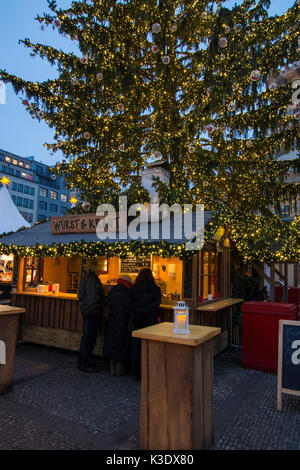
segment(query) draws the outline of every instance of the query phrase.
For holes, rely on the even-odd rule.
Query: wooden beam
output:
[[[279,271],[275,268],[275,272],[278,276],[279,277],[285,282],[287,282],[284,275]]]
[[[264,271],[261,267],[254,263],[251,263],[255,270],[270,284],[271,282],[271,278],[266,275]]]

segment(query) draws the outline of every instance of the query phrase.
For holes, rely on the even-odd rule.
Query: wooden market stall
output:
[[[21,335],[22,340],[78,351],[83,327],[77,295],[81,274],[85,268],[86,261],[90,256],[97,257],[101,273],[100,277],[106,292],[114,285],[121,274],[128,274],[135,279],[141,267],[150,267],[162,293],[162,303],[160,307],[160,321],[173,321],[173,308],[178,300],[184,300],[190,306],[190,320],[192,324],[221,327],[221,335],[216,338],[214,348],[215,353],[227,347],[231,339],[232,320],[230,307],[243,299],[231,299],[230,264],[231,245],[223,227],[219,228],[215,234],[207,241],[201,251],[188,258],[182,257],[182,250],[178,240],[171,240],[172,249],[168,255],[160,244],[162,238],[155,243],[142,240],[133,241],[128,238],[117,241],[110,237],[103,242],[98,239],[95,228],[97,223],[94,213],[85,215],[56,217],[48,221],[4,237],[1,242],[6,251],[11,250],[15,257],[14,270],[15,283],[12,296],[12,305],[25,308],[26,312],[22,318]],[[103,328],[96,351],[101,354],[104,330]],[[214,214],[205,211],[206,225]]]
[[[6,177],[2,177],[0,182],[2,186],[0,190],[0,235],[10,233],[17,230],[22,227],[30,227],[30,225],[21,214],[13,201],[8,190],[8,186],[10,183],[10,179]],[[13,266],[14,258],[12,253],[4,254],[0,254],[0,303],[4,304],[9,303],[11,290],[13,281]]]

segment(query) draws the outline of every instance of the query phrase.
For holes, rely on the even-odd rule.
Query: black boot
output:
[[[80,371],[87,372],[99,372],[100,370],[99,366],[98,366],[95,364],[83,364],[79,362],[78,364],[78,368]]]

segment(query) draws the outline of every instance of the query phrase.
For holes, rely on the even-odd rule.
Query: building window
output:
[[[23,185],[22,184],[18,184],[18,192],[23,192]]]
[[[29,206],[29,200],[26,198],[24,198],[23,201],[23,206],[24,208],[28,208]]]
[[[19,166],[23,167],[24,165],[25,164],[21,161],[19,161]]]
[[[18,170],[16,170],[15,173],[16,176],[19,177],[20,177],[20,171]]]
[[[288,205],[284,205],[282,211],[282,216],[285,217],[289,217],[291,215],[290,212],[290,206]]]
[[[14,165],[18,165],[18,160],[14,159],[13,158],[12,162]]]
[[[55,204],[50,204],[50,208],[51,212],[57,212],[57,205]]]
[[[44,197],[48,197],[48,190],[45,188],[40,188],[40,196]]]
[[[13,191],[17,191],[17,184],[18,183],[14,182],[12,184],[12,189]]]
[[[29,194],[30,193],[30,189],[29,186],[24,186],[24,194]]]
[[[33,209],[34,207],[34,202],[31,198],[29,201],[29,205],[30,209]]]
[[[8,173],[7,172],[7,167],[6,166],[2,166],[2,172]]]
[[[25,167],[26,169],[30,169],[30,165],[29,164],[25,164]]]
[[[35,195],[35,188],[30,188],[30,195],[33,196]]]
[[[46,220],[46,215],[43,215],[39,214],[38,216],[38,220]]]
[[[33,222],[33,215],[34,214],[30,213],[28,215],[28,222],[31,223]]]
[[[11,197],[14,203],[15,205],[16,203],[16,197],[17,196],[13,195]]]
[[[57,200],[58,198],[58,193],[54,191],[52,191],[51,189],[50,194],[51,199],[53,199]]]
[[[40,200],[39,203],[39,208],[46,211],[47,209],[47,203],[43,201]]]
[[[11,158],[7,156],[6,155],[5,160],[6,162],[10,163],[11,162]]]
[[[214,250],[207,250],[203,249],[199,255],[199,299],[200,301],[208,299],[209,295],[216,296],[216,294],[220,295],[219,276],[219,254]]]
[[[61,201],[66,202],[67,202],[68,198],[67,195],[63,194],[61,194]]]
[[[17,197],[16,200],[16,205],[22,207],[22,198],[21,197]]]
[[[66,214],[67,210],[68,210],[67,207],[61,206],[61,214],[64,214],[62,215]]]
[[[32,181],[33,178],[31,174],[28,174],[24,172],[22,172],[21,175],[22,178],[25,179]]]

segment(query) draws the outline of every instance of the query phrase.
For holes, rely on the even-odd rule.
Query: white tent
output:
[[[0,234],[6,233],[13,232],[17,230],[22,227],[29,227],[31,226],[22,216],[12,200],[7,188],[6,184],[3,185],[0,191]]]

